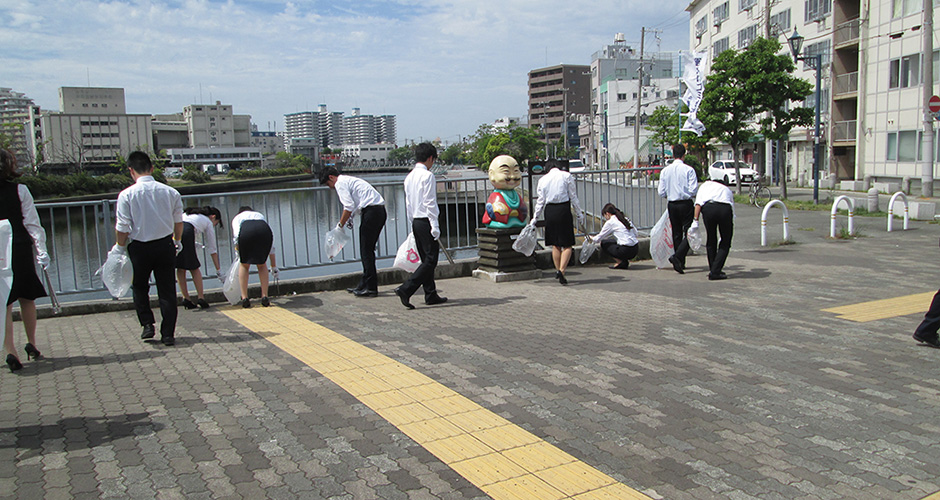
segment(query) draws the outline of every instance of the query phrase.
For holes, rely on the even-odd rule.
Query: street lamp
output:
[[[814,204],[818,204],[819,170],[819,163],[820,123],[821,93],[820,95],[821,79],[822,53],[804,57],[799,55],[805,38],[798,33],[795,27],[794,32],[788,39],[789,48],[794,58],[794,62],[802,61],[810,61],[814,68],[816,77],[815,96],[815,118],[813,180],[814,185],[813,190],[813,196]]]

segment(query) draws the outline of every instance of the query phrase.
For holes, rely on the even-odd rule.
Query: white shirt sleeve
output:
[[[576,214],[580,217],[582,212],[577,194],[576,185],[575,180],[573,175],[568,174],[566,177],[566,182],[568,193],[569,199],[571,204],[574,208]]]
[[[47,253],[46,240],[46,235],[39,218],[38,213],[35,208],[34,201],[27,186],[20,184],[18,187],[18,194],[20,199],[23,218],[23,222],[34,243],[36,254]]]

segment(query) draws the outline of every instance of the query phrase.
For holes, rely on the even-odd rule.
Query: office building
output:
[[[33,157],[26,135],[29,129],[28,123],[31,110],[38,115],[38,108],[32,100],[22,93],[14,91],[10,88],[0,87],[0,136],[0,144],[8,148],[17,158],[18,164],[22,167],[28,167],[33,165]]]
[[[531,127],[539,126],[543,142],[554,144],[566,137],[565,145],[570,148],[577,148],[579,144],[578,135],[578,120],[572,116],[589,114],[590,110],[590,66],[561,64],[530,71],[528,75],[528,122]]]

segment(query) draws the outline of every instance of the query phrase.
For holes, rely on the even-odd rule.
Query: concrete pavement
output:
[[[208,311],[181,311],[175,348],[140,341],[134,312],[124,311],[42,319],[38,345],[47,359],[29,362],[21,372],[0,374],[0,498],[382,498],[628,498],[633,495],[673,499],[738,498],[921,498],[940,490],[940,425],[933,421],[940,403],[940,350],[919,346],[909,337],[923,313],[911,313],[938,285],[938,225],[915,221],[910,231],[886,233],[884,219],[857,218],[858,239],[829,241],[829,212],[790,212],[792,245],[760,247],[759,210],[739,205],[727,281],[707,282],[704,256],[691,256],[685,276],[641,260],[623,272],[595,266],[569,268],[569,286],[560,286],[547,271],[541,280],[496,284],[463,276],[437,282],[448,304],[405,310],[386,285],[377,299],[359,299],[339,290],[277,297],[274,308],[242,310],[218,304]],[[475,414],[476,425],[499,420],[491,443],[521,434],[535,439],[488,456],[464,447],[441,447],[442,440],[457,437],[439,403],[445,399],[467,405],[452,415]],[[376,384],[409,399],[380,405],[366,381],[377,366],[395,368]],[[542,461],[566,457],[565,467],[580,470],[580,486],[570,490]],[[864,310],[883,310],[879,320],[860,321],[823,310],[865,302]],[[781,215],[774,211],[769,223],[770,241],[780,241]],[[426,391],[411,391],[402,377],[418,377]],[[888,305],[874,301],[899,298]]]

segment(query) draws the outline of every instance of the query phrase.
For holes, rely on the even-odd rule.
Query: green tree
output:
[[[672,145],[678,143],[679,139],[679,128],[681,124],[675,110],[665,106],[658,106],[647,119],[646,125],[645,129],[653,134],[650,139],[654,145],[660,145],[661,151],[665,151],[667,145]]]
[[[389,154],[389,161],[394,165],[408,165],[414,162],[415,158],[413,148],[407,146],[403,146],[392,150]]]
[[[452,165],[465,163],[465,151],[467,146],[462,142],[449,145],[440,155],[440,158],[443,163]]]
[[[505,154],[513,157],[521,163],[537,157],[543,146],[538,137],[535,129],[519,126],[513,126],[504,130],[497,130],[486,124],[480,126],[468,145],[470,162],[484,170],[488,168],[489,163],[497,156]]]
[[[809,82],[793,76],[795,66],[790,56],[779,54],[781,46],[777,41],[760,38],[752,43],[743,55],[756,70],[754,76],[748,80],[749,91],[762,93],[762,97],[759,103],[759,109],[766,114],[759,121],[761,133],[769,140],[781,140],[788,137],[793,127],[813,125],[814,115],[813,109],[806,107],[791,107],[791,103],[801,101],[814,90]],[[783,198],[786,198],[786,173],[780,177]]]

